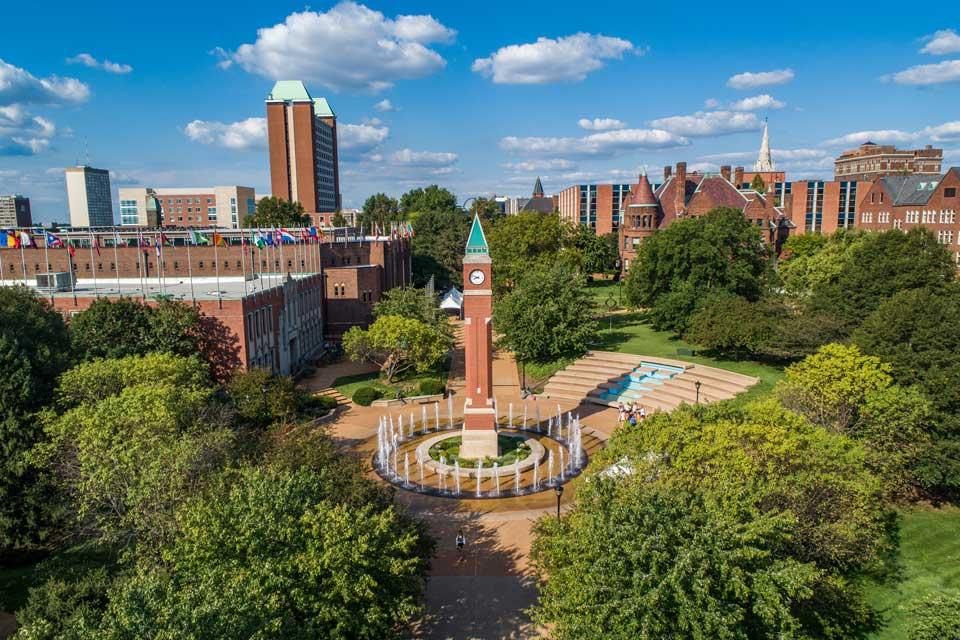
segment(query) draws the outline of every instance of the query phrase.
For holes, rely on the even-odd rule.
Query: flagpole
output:
[[[220,287],[219,265],[218,252],[218,235],[214,231],[214,243],[213,241],[215,252],[215,268],[216,282],[218,301],[218,308],[222,309],[222,293]]]
[[[45,270],[49,277],[50,271],[50,267],[48,250],[49,246],[49,234],[44,234],[44,248]],[[50,289],[50,301],[52,306],[54,300],[53,297],[53,287],[49,287]]]
[[[196,301],[194,291],[194,283],[192,273],[192,263],[190,251],[190,247],[192,239],[188,231],[188,235],[186,239],[186,243],[188,262],[188,276],[190,283],[190,288],[192,304],[196,307]]]
[[[91,264],[91,269],[93,276],[95,295],[96,298],[99,298],[99,291],[97,283],[97,267],[96,263],[94,259],[94,251],[93,247],[94,243],[94,237],[92,232],[89,232],[90,238],[90,242],[89,249]]]
[[[247,288],[247,283],[245,261],[245,253],[246,249],[245,242],[245,238],[242,229],[240,233],[241,245],[241,254],[242,272],[244,292],[244,297],[246,297],[248,293]]]
[[[141,297],[144,302],[146,299],[146,275],[144,269],[145,260],[142,254],[142,232],[138,230],[137,243],[138,266],[141,288]]]
[[[165,279],[165,268],[163,256],[163,235],[155,233],[155,240],[159,265],[160,273],[160,285],[162,293],[166,294]]]
[[[77,299],[74,282],[72,255],[72,246],[70,238],[66,239],[66,246],[65,248],[67,252],[69,273],[70,277],[71,291],[75,307],[77,306]]]
[[[20,250],[21,264],[23,280],[24,286],[27,286],[27,278],[25,260],[25,256],[23,248],[23,237],[21,234],[19,246]],[[29,239],[30,237],[29,232],[27,235]]]
[[[284,240],[283,233],[281,230],[278,235],[279,235],[280,245],[280,254],[281,268],[282,270],[286,269],[286,262],[285,258],[283,244],[284,246]]]
[[[115,264],[115,269],[118,293],[119,297],[122,298],[123,296],[120,280],[120,266],[118,256],[118,246],[120,239],[119,232],[115,232],[114,244]]]

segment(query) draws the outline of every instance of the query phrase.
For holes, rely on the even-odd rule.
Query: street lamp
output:
[[[700,404],[700,392],[701,384],[702,384],[700,380],[695,381],[696,395],[696,404]]]
[[[555,491],[557,499],[557,519],[560,520],[560,510],[561,498],[564,491],[564,488],[562,484],[557,484],[555,487]]]

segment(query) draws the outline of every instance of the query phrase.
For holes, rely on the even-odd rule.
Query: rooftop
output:
[[[219,282],[214,277],[199,277],[191,279],[186,277],[149,278],[144,282],[138,279],[100,280],[94,285],[93,280],[83,279],[78,280],[73,290],[59,291],[51,293],[45,290],[38,290],[38,294],[44,297],[71,298],[75,295],[84,298],[97,297],[128,297],[154,299],[166,297],[176,300],[240,300],[251,295],[276,288],[282,285],[287,275],[265,274],[262,280],[258,278],[246,281],[238,277],[220,277]],[[314,274],[290,274],[291,279],[300,279]],[[4,284],[18,285],[21,281],[0,281],[0,287]]]
[[[273,88],[266,98],[267,101],[312,101],[313,99],[302,81],[294,80],[281,80],[276,82]]]

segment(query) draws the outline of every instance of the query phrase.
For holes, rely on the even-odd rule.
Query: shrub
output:
[[[382,392],[373,387],[365,386],[357,389],[354,393],[352,399],[354,403],[363,406],[369,406],[374,401],[382,397]]]
[[[325,396],[307,395],[303,395],[299,402],[299,409],[300,413],[310,416],[317,416],[325,414],[328,411],[335,408],[338,404],[335,398]]]
[[[431,379],[422,381],[419,385],[419,391],[421,395],[432,395],[443,394],[446,388],[445,384],[439,380]]]

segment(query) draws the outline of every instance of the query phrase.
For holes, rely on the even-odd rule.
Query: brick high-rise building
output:
[[[86,166],[68,167],[65,171],[71,227],[104,227],[113,226],[114,222],[109,171]]]
[[[4,228],[17,227],[28,227],[32,225],[32,218],[29,198],[21,195],[0,195],[0,227]]]
[[[255,213],[256,196],[254,188],[239,186],[220,186],[200,188],[156,188],[144,187],[119,189],[121,226],[164,227],[217,227],[235,229],[242,227],[244,218]]]
[[[598,236],[618,231],[622,219],[621,204],[624,198],[630,193],[631,185],[627,184],[578,184],[565,189],[559,193],[558,211],[562,220],[571,224],[577,224],[590,227]]]
[[[833,181],[817,180],[803,180],[790,182],[777,182],[768,186],[768,191],[796,226],[796,233],[832,233],[840,229],[848,229],[857,226],[857,213],[872,185],[870,181],[838,180]]]
[[[325,98],[313,98],[301,81],[277,81],[266,99],[268,138],[272,196],[286,200],[300,202],[306,213],[314,215],[332,213],[342,208],[339,181],[336,116]]]
[[[909,150],[902,150],[890,145],[880,145],[870,142],[866,142],[856,149],[845,151],[835,161],[835,180],[871,181],[886,176],[917,173],[930,174],[940,174],[944,152],[927,144],[923,149]]]

